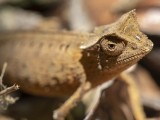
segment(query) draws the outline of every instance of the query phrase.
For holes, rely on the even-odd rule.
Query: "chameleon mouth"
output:
[[[121,60],[116,63],[117,64],[122,64],[130,62],[136,60],[138,61],[139,60],[144,56],[146,55],[146,52],[141,52],[141,53],[134,55],[131,56],[127,58]]]
[[[152,50],[153,46],[153,43],[150,41],[149,40],[150,44],[146,44],[148,45],[148,47],[141,49],[141,52],[136,54],[134,54],[129,57],[122,59],[121,59],[115,64],[120,64],[129,63],[135,60],[138,61],[141,59]]]

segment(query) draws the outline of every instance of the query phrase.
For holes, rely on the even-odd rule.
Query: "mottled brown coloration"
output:
[[[51,31],[25,31],[27,32],[7,33],[1,34],[0,47],[0,54],[1,58],[0,63],[7,61],[8,63],[8,67],[6,72],[8,79],[12,80],[20,85],[22,89],[29,92],[34,94],[45,95],[53,95],[57,96],[59,95],[73,93],[72,89],[77,89],[80,79],[85,79],[85,76],[83,68],[79,60],[81,57],[81,49],[79,49],[80,43],[77,39],[85,39],[84,36],[78,35],[80,34],[75,34],[64,32],[59,33]],[[63,92],[66,91],[66,93]]]
[[[139,30],[139,29],[134,10],[125,14],[116,22],[112,24],[107,26],[103,26],[96,28],[93,33],[76,33],[64,31],[46,31],[41,30],[31,31],[25,31],[10,33],[4,33],[0,34],[0,65],[7,61],[8,63],[8,68],[6,72],[9,79],[19,84],[21,88],[30,93],[39,95],[54,96],[61,96],[70,95],[73,93],[80,83],[80,80],[85,80],[90,81],[93,88],[99,85],[114,77],[127,68],[134,64],[144,56],[151,50],[153,45],[151,41]]]

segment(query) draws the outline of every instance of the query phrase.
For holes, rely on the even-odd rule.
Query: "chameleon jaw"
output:
[[[139,53],[141,54],[134,55],[124,59],[120,60],[116,63],[116,65],[121,64],[127,63],[132,61],[137,60],[137,61],[141,59],[144,55],[143,53]]]
[[[135,54],[132,55],[126,58],[121,59],[117,61],[116,65],[121,64],[122,64],[136,60],[137,61],[141,59],[147,54],[150,52],[153,46],[151,46],[151,48],[146,49],[139,53]]]

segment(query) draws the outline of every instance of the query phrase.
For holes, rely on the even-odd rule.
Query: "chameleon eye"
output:
[[[122,39],[120,39],[114,36],[110,37],[103,37],[100,42],[100,45],[103,52],[106,52],[104,53],[110,56],[116,56],[120,55],[123,51],[125,47],[125,45]]]

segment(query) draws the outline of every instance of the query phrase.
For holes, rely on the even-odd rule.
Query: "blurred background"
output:
[[[141,100],[146,116],[148,120],[160,120],[160,1],[158,0],[0,0],[0,32],[5,31],[25,30],[36,29],[63,29],[84,32],[84,31],[89,32],[96,26],[102,25],[109,24],[115,21],[123,14],[133,9],[136,9],[137,17],[141,30],[153,41],[154,45],[152,52],[148,55],[141,61],[137,67],[131,74],[135,79],[137,84],[140,95]],[[13,96],[18,96],[19,100],[14,104],[10,106],[6,111],[0,111],[0,120],[52,120],[52,110],[61,104],[64,100],[56,98],[48,98],[28,95],[28,94],[19,91],[13,94]],[[117,115],[120,120],[131,120],[136,118],[133,117],[129,119],[126,117],[120,117],[121,115],[117,111],[111,110],[112,114],[109,112],[111,108],[107,108],[101,112],[100,120],[118,120],[112,116]],[[85,107],[81,105],[79,110],[75,110],[76,117],[68,117],[68,119],[73,120],[83,120],[82,115],[83,117]],[[116,100],[117,95],[113,93],[118,92],[119,91],[112,91]],[[105,104],[112,104],[108,99]],[[91,119],[98,120],[97,116]],[[115,107],[116,110],[116,106],[111,106]],[[108,115],[106,118],[106,114]]]

